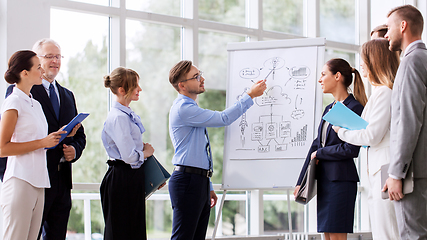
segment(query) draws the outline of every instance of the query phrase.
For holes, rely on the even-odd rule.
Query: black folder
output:
[[[167,171],[158,161],[154,156],[152,156],[148,157],[144,162],[145,184],[145,200],[147,200],[159,187],[160,186],[167,181],[170,177],[171,176]]]

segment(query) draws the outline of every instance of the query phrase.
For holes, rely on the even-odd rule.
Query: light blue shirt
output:
[[[190,166],[208,170],[209,168],[209,159],[207,149],[207,139],[205,133],[207,127],[220,127],[229,125],[235,121],[253,105],[253,100],[248,94],[244,94],[234,105],[221,112],[200,108],[194,100],[180,93],[170,109],[169,122],[169,127],[170,137],[175,150],[172,162],[175,165]],[[213,190],[212,183],[211,184],[211,190]]]
[[[143,144],[142,134],[145,130],[141,122],[140,117],[129,108],[115,101],[114,100],[112,108],[106,119],[102,133],[102,141],[108,155],[112,159],[118,159],[122,160],[128,164],[133,168],[139,168],[144,163]]]

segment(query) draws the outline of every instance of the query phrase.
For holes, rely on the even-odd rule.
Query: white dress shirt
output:
[[[9,97],[4,100],[1,111],[2,115],[6,110],[14,109],[18,111],[18,117],[13,135],[12,134],[11,142],[26,142],[41,139],[47,136],[48,130],[48,125],[44,113],[40,104],[38,101],[27,95],[16,86]],[[48,175],[46,159],[46,151],[43,147],[34,151],[25,154],[14,156],[9,156],[3,182],[5,182],[11,178],[14,177],[21,179],[38,188],[50,188],[49,176]]]

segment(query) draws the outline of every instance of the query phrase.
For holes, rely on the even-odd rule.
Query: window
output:
[[[171,0],[160,0],[162,1],[154,0],[143,0],[145,1],[137,0],[126,0],[126,8],[132,10],[143,11],[161,14],[168,15],[176,16],[180,16],[181,8],[181,1]]]
[[[103,76],[107,74],[107,46],[108,18],[103,16],[61,10],[55,9],[51,9],[51,38],[58,42],[61,47],[62,54],[64,58],[61,64],[61,71],[57,78],[59,83],[73,92],[76,100],[77,107],[79,112],[87,112],[91,114],[83,123],[85,130],[87,144],[83,154],[79,161],[73,164],[73,181],[76,183],[100,183],[104,175],[107,168],[106,162],[107,157],[101,141],[101,131],[108,112],[108,91],[103,84]],[[78,201],[73,204],[68,228],[70,232],[83,232],[83,201]],[[97,233],[102,233],[104,224],[100,203],[99,201],[92,201],[92,232]]]
[[[267,1],[263,1],[263,27],[265,30],[276,31],[303,36],[303,1],[297,0],[269,0]]]
[[[241,26],[245,26],[245,0],[200,0],[198,4],[199,4],[199,17],[200,19],[212,21]]]
[[[328,40],[353,44],[355,44],[356,40],[355,31],[356,26],[355,13],[355,0],[320,0],[320,36],[324,37]]]
[[[391,0],[387,1],[375,0],[371,0],[371,30],[375,28],[375,27],[386,23],[387,17],[388,12],[395,7],[405,4],[403,0]]]
[[[232,42],[242,42],[246,39],[242,36],[238,36],[226,34],[204,31],[199,31],[199,69],[203,71],[205,79],[205,84],[206,88],[211,89],[220,89],[225,90],[226,88],[228,54],[226,49],[227,43]]]
[[[71,1],[80,2],[92,4],[107,6],[109,5],[109,0],[68,0]]]

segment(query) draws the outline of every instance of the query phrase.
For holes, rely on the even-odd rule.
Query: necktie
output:
[[[59,103],[57,95],[54,88],[53,84],[51,83],[49,87],[50,99],[51,102],[57,119],[59,118]]]
[[[131,120],[137,125],[140,130],[141,134],[145,132],[145,128],[143,126],[140,118],[135,112],[131,111],[129,115],[130,115]]]
[[[212,165],[212,155],[211,151],[209,138],[208,133],[206,127],[205,130],[205,135],[207,142],[206,147],[208,155],[209,165],[209,169],[212,170],[213,170]]]

